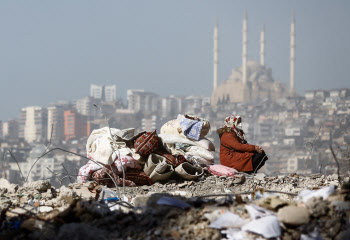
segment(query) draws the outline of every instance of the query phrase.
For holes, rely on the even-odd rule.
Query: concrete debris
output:
[[[36,190],[40,192],[45,192],[52,187],[51,186],[51,185],[49,181],[47,180],[42,180],[38,181],[30,182],[25,183],[23,187]]]
[[[75,197],[77,197],[77,193],[73,191],[74,190],[68,188],[64,186],[62,186],[59,190],[59,199],[62,200],[63,200],[69,203],[72,202]]]
[[[10,182],[5,179],[1,178],[0,181],[0,189],[7,189],[5,190],[9,193],[14,193],[18,190],[18,186],[17,184],[13,184],[9,183]]]
[[[281,208],[278,212],[278,220],[287,225],[297,226],[308,223],[309,221],[309,213],[307,209],[308,208],[303,207],[292,206],[288,206]]]
[[[93,182],[81,184],[73,184],[56,189],[46,181],[38,181],[24,184],[24,186],[15,186],[4,179],[0,179],[0,212],[0,239],[145,239],[261,239],[270,238],[293,239],[346,239],[349,235],[350,202],[349,177],[342,178],[345,183],[341,189],[328,185],[338,179],[332,176],[316,175],[306,176],[293,174],[272,176],[260,175],[243,175],[244,181],[239,177],[240,183],[236,183],[234,177],[213,176],[206,172],[203,176],[195,180],[173,179],[148,186],[131,187],[110,189]]]

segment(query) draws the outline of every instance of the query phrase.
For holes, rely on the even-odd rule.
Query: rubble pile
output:
[[[348,239],[350,235],[350,190],[349,177],[342,177],[342,187],[335,187],[340,185],[337,175],[324,176],[319,174],[304,176],[296,174],[269,176],[263,174],[234,176],[233,177],[215,176],[206,171],[201,177],[195,180],[171,179],[165,182],[158,182],[150,186],[129,187],[114,189],[101,186],[97,182],[75,183],[55,189],[47,180],[26,183],[22,186],[11,184],[6,179],[0,179],[0,239],[220,239],[224,238],[231,239],[281,238],[286,239]]]

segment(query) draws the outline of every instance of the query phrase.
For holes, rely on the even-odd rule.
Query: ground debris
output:
[[[188,239],[218,239],[242,236],[246,239],[262,238],[270,235],[263,225],[255,231],[247,224],[264,217],[275,225],[277,220],[281,227],[277,232],[284,239],[298,239],[302,236],[341,239],[348,235],[350,211],[350,202],[349,179],[345,177],[343,187],[336,188],[333,194],[325,199],[319,196],[313,196],[304,201],[297,196],[301,190],[323,189],[338,181],[335,176],[314,175],[308,176],[294,174],[270,176],[260,175],[256,177],[249,175],[243,175],[239,177],[216,177],[208,174],[196,180],[174,180],[149,186],[127,187],[123,196],[120,189],[110,189],[119,197],[104,199],[99,194],[104,187],[92,182],[84,184],[73,184],[56,189],[47,182],[41,181],[26,184],[20,187],[11,184],[2,179],[5,187],[0,189],[0,239]],[[223,229],[218,225],[222,220],[215,223],[216,228],[211,227],[212,223],[224,216],[237,216],[245,225],[241,227]]]

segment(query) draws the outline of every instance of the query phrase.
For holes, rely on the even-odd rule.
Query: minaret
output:
[[[265,27],[263,23],[261,32],[260,37],[260,64],[264,66],[265,64]]]
[[[292,95],[295,93],[295,54],[295,46],[296,48],[295,41],[295,35],[296,37],[295,30],[295,23],[294,10],[292,13],[291,29],[290,38],[291,36],[290,49],[290,91]]]
[[[243,37],[243,43],[242,60],[242,80],[245,86],[247,82],[247,30],[248,32],[247,25],[247,14],[245,9],[243,24],[243,30],[242,28]]]
[[[214,91],[217,87],[218,83],[218,23],[216,20],[216,24],[214,30],[214,51],[213,68],[213,89]]]

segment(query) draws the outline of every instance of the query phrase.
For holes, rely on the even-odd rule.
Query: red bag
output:
[[[145,133],[135,140],[134,146],[136,152],[142,155],[148,155],[158,148],[158,139],[156,135],[156,130],[152,131],[154,132],[147,132]]]

